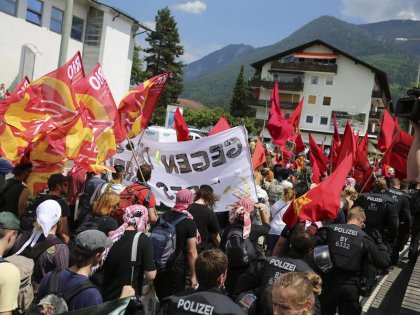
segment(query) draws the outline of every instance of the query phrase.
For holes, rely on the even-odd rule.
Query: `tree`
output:
[[[157,107],[163,107],[170,103],[176,103],[179,96],[183,89],[183,63],[177,59],[184,53],[183,46],[179,44],[180,40],[176,21],[171,15],[170,8],[166,7],[158,11],[155,21],[156,23],[155,30],[150,33],[146,39],[150,46],[150,48],[143,49],[146,55],[145,60],[147,64],[146,73],[147,77],[151,77],[169,71],[172,73],[161,96]],[[160,120],[155,117],[155,121]]]
[[[140,58],[140,54],[141,48],[139,45],[135,44],[134,47],[133,57],[131,73],[130,80],[130,85],[134,86],[138,85],[145,80],[144,75],[142,68],[142,63]]]
[[[244,76],[244,66],[242,65],[233,90],[233,96],[230,102],[230,112],[233,117],[245,117],[253,115],[253,111],[251,107],[246,104],[248,97],[249,99],[250,93],[249,88]]]

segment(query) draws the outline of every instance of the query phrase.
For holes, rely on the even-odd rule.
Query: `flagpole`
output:
[[[126,138],[131,149],[132,153],[132,159],[133,157],[138,168],[138,170],[141,176],[143,182],[146,183],[144,176],[142,172],[138,161],[137,158],[134,153],[134,147],[127,134],[127,136]],[[143,134],[142,134],[139,140],[139,144],[140,142],[140,140]],[[132,160],[131,158],[130,162]]]

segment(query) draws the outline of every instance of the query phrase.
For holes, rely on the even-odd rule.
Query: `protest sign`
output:
[[[168,143],[157,142],[143,137],[141,143],[137,144],[138,139],[131,140],[136,147],[136,158],[140,164],[149,164],[153,168],[150,183],[157,200],[170,207],[174,205],[176,192],[184,188],[197,190],[199,186],[206,184],[211,186],[220,199],[216,205],[215,211],[224,211],[229,210],[239,197],[248,197],[257,202],[256,192],[250,155],[248,145],[246,128],[239,126],[212,136],[192,141]],[[126,166],[126,181],[131,182],[136,181],[137,166],[130,150],[123,144],[116,155],[111,160],[111,164],[121,164]]]

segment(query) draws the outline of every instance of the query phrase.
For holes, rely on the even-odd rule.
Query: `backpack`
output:
[[[7,182],[6,183],[0,191],[0,212],[3,211],[7,211],[7,209],[4,209],[4,208],[6,204],[6,197],[7,193],[11,190],[16,186],[22,182],[16,181],[18,182],[11,182],[13,183]]]
[[[120,201],[115,213],[114,216],[120,223],[125,211],[128,206],[139,204],[149,208],[149,205],[152,192],[149,186],[139,183],[135,183],[125,188],[120,195]],[[139,200],[138,196],[140,191],[144,190],[148,188],[148,193],[142,204]]]
[[[226,253],[230,267],[244,267],[249,265],[251,261],[257,259],[257,253],[256,249],[254,245],[249,238],[243,239],[243,230],[242,226],[236,226],[231,229],[228,233],[225,248]]]
[[[163,271],[167,269],[171,263],[175,260],[176,244],[176,225],[183,220],[187,218],[186,214],[181,216],[181,217],[171,222],[166,221],[162,215],[159,219],[159,223],[155,227],[152,232],[150,237],[152,241],[154,256],[154,260],[156,267],[158,271]]]
[[[75,296],[81,292],[86,289],[96,287],[88,279],[76,284],[63,293],[59,291],[60,274],[62,270],[56,268],[51,274],[48,285],[48,293],[45,297],[41,299],[39,303],[26,312],[25,315],[58,314],[68,311],[68,304]]]
[[[17,302],[18,307],[12,314],[21,314],[25,311],[30,308],[34,298],[34,294],[31,280],[34,267],[34,262],[32,259],[22,256],[18,255],[16,256],[10,256],[6,259],[0,257],[0,263],[5,262],[11,263],[17,267],[19,271],[20,275],[20,284]]]

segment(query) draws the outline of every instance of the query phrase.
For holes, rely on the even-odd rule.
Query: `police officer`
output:
[[[372,192],[360,194],[354,205],[362,207],[365,211],[366,219],[365,226],[366,224],[365,232],[371,236],[377,229],[381,234],[384,242],[387,246],[389,254],[391,254],[397,234],[398,228],[398,214],[395,207],[395,201],[385,193],[387,186],[386,182],[384,178],[378,178],[374,183]]]
[[[383,244],[379,232],[375,241],[371,238],[362,230],[366,217],[364,211],[361,207],[354,207],[348,211],[347,220],[348,224],[332,224],[320,229],[317,234],[319,245],[328,245],[330,258],[332,263],[333,269],[323,277],[323,290],[320,298],[321,302],[321,310],[323,315],[335,315],[337,310],[340,315],[347,314],[361,314],[361,306],[359,302],[359,293],[363,267],[366,264],[371,264],[377,268],[387,268],[389,265],[389,257],[386,246]]]
[[[195,262],[196,275],[199,286],[197,290],[188,290],[168,297],[162,300],[159,314],[164,315],[205,314],[212,315],[245,315],[245,312],[226,295],[224,294],[223,290],[228,264],[227,256],[220,249],[211,249],[201,252]]]
[[[287,256],[281,257],[265,257],[258,260],[257,263],[253,264],[247,272],[241,275],[238,279],[233,293],[234,297],[240,296],[240,294],[249,291],[254,291],[257,299],[256,305],[252,308],[253,314],[272,314],[270,298],[271,294],[270,288],[278,277],[284,273],[293,272],[305,272],[313,270],[304,259],[309,254],[313,247],[315,242],[314,236],[308,231],[301,228],[295,228],[290,237],[290,249]],[[315,305],[316,314],[320,314],[319,300]]]
[[[408,193],[404,192],[403,189],[409,188],[406,182],[402,183],[398,178],[391,178],[390,183],[390,188],[384,192],[395,201],[395,210],[398,215],[399,223],[397,235],[394,247],[391,256],[391,262],[394,266],[398,264],[399,252],[403,250],[404,246],[408,240],[410,229],[410,202]]]
[[[418,250],[420,239],[420,192],[419,188],[420,184],[417,184],[417,186],[409,191],[411,197],[410,202],[411,200],[411,216],[412,220],[411,233],[411,237],[410,246],[408,254],[410,264],[413,265],[415,264],[418,254]]]

